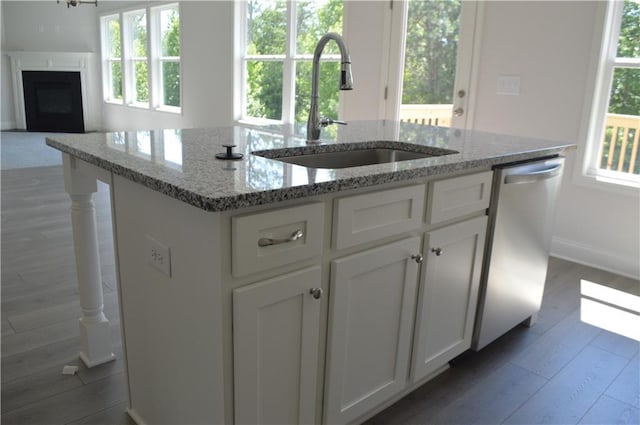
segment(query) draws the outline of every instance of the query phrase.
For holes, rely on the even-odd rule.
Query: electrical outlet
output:
[[[518,96],[520,93],[520,75],[499,75],[497,81],[496,93],[500,95],[513,95]]]
[[[147,263],[151,265],[163,273],[170,277],[171,275],[171,267],[170,248],[159,242],[150,236],[146,234],[145,255],[147,259]]]

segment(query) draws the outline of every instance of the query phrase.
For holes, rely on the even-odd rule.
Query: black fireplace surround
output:
[[[84,123],[80,72],[52,71],[22,71],[26,121],[26,130],[31,131],[43,131],[77,133],[84,133]]]

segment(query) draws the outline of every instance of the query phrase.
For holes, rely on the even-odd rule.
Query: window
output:
[[[179,113],[181,104],[180,87],[180,35],[179,8],[177,3],[155,7],[133,10],[101,17],[104,101],[111,103],[117,103],[135,107],[156,109]]]
[[[154,68],[157,73],[156,78],[159,83],[157,97],[160,105],[164,107],[180,107],[180,30],[178,9],[176,5],[172,5],[155,9],[158,12],[155,17],[157,21],[155,27],[157,32],[153,40],[157,43],[154,46],[155,53],[154,56],[155,63]]]
[[[590,141],[585,157],[584,174],[599,181],[640,187],[640,154],[639,149],[640,127],[640,1],[636,0],[608,2],[606,23],[601,50],[602,54],[598,72],[589,137]]]
[[[125,67],[126,71],[125,75],[133,77],[127,79],[127,92],[130,93],[130,103],[139,106],[148,107],[149,99],[149,79],[147,51],[148,42],[147,33],[147,24],[146,13],[144,10],[124,14],[124,20],[127,30],[123,33],[125,49]]]
[[[118,15],[102,17],[103,60],[104,64],[103,75],[103,90],[105,100],[111,102],[122,102],[122,61],[121,38],[120,21]]]
[[[240,4],[238,9],[241,25],[240,42],[241,50],[240,115],[242,120],[292,123],[306,121],[310,104],[312,61],[314,48],[317,42],[327,32],[342,33],[342,23],[343,5],[342,0],[289,1],[275,0],[249,0]],[[337,117],[339,97],[338,88],[340,58],[337,46],[332,41],[324,49],[320,69],[320,100],[319,107],[322,114],[333,118]]]

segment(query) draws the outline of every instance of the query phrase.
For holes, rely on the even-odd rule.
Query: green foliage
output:
[[[147,27],[146,14],[142,14],[134,15],[131,20],[133,37],[132,44],[132,53],[135,58],[145,58],[145,60],[134,60],[135,84],[135,101],[145,103],[149,102],[149,80],[148,65],[146,60],[147,54]]]
[[[163,97],[164,95],[163,104],[165,105],[179,107],[180,105],[180,66],[179,62],[163,62],[162,65],[163,87]]]
[[[176,57],[180,56],[180,25],[178,12],[175,8],[164,12],[163,13],[161,22],[164,22],[165,18],[167,19],[166,28],[164,23],[161,29],[162,37],[161,43],[162,45],[162,55],[167,56]]]
[[[111,71],[111,83],[112,91],[111,95],[113,99],[122,99],[122,70],[121,63],[119,60],[110,63]]]
[[[149,101],[148,65],[146,60],[142,61],[135,61],[134,63],[136,83],[135,89],[136,91],[136,95],[135,99],[137,102],[146,103]]]
[[[461,4],[461,0],[410,0],[406,36],[404,78],[402,104],[443,104],[452,103],[456,66],[456,62]]]
[[[122,99],[122,69],[120,60],[121,53],[120,23],[118,19],[111,19],[108,24],[110,56],[111,58],[115,58],[119,59],[110,63],[111,79],[111,83],[112,91],[111,95],[113,99]]]
[[[286,54],[287,28],[287,2],[281,1],[250,0],[247,5],[248,39],[246,49],[247,55],[282,55]],[[282,120],[284,64],[281,60],[251,60],[246,62],[247,68],[246,82],[247,90],[246,107],[248,116]],[[297,24],[296,49],[297,54],[311,54],[321,36],[328,32],[342,32],[342,17],[343,5],[342,0],[329,0],[325,2],[307,0],[289,4],[296,7]],[[324,116],[337,117],[338,102],[339,66],[337,62],[322,61],[320,69],[320,111]],[[295,88],[294,121],[299,122],[306,121],[309,110],[311,87],[311,61],[299,59],[296,63],[295,78]],[[338,53],[338,48],[331,42],[325,49],[324,53]]]
[[[120,27],[120,23],[118,19],[110,19],[108,26],[109,35],[110,53],[110,57],[115,58],[119,58],[121,55],[121,48]]]
[[[262,61],[249,61],[247,64],[247,73],[249,77],[247,80],[247,112],[248,116],[267,118],[276,120],[280,120],[282,116],[283,63],[282,62]]]
[[[269,55],[284,54],[286,49],[287,31],[287,1],[280,1],[251,0],[247,2],[247,23],[248,53],[260,55]]]
[[[161,43],[163,56],[176,57],[180,57],[180,24],[178,10],[176,9],[162,11],[161,20],[161,32],[162,36]],[[162,62],[163,103],[164,105],[180,107],[180,66],[179,62],[170,61]]]

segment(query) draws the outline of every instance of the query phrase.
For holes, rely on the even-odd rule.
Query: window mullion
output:
[[[132,30],[129,17],[121,13],[121,42],[122,64],[122,77],[123,103],[127,105],[132,103],[134,90],[133,81],[135,81],[135,76],[133,72],[131,59],[132,55]]]
[[[153,11],[150,7],[146,7],[147,21],[147,52],[148,100],[149,108],[152,109],[159,107],[158,98],[158,80],[157,76],[158,70],[158,61],[155,59],[158,57],[157,46],[157,37],[156,29],[159,33],[159,24],[157,21],[157,12]]]
[[[287,39],[284,63],[283,64],[283,83],[282,106],[282,121],[286,123],[293,123],[294,108],[295,100],[295,64],[291,57],[295,54],[296,44],[296,30],[297,26],[296,17],[296,3],[290,0],[287,4]]]
[[[634,68],[640,68],[640,58],[634,58],[618,57],[613,59],[613,65],[617,67]]]

